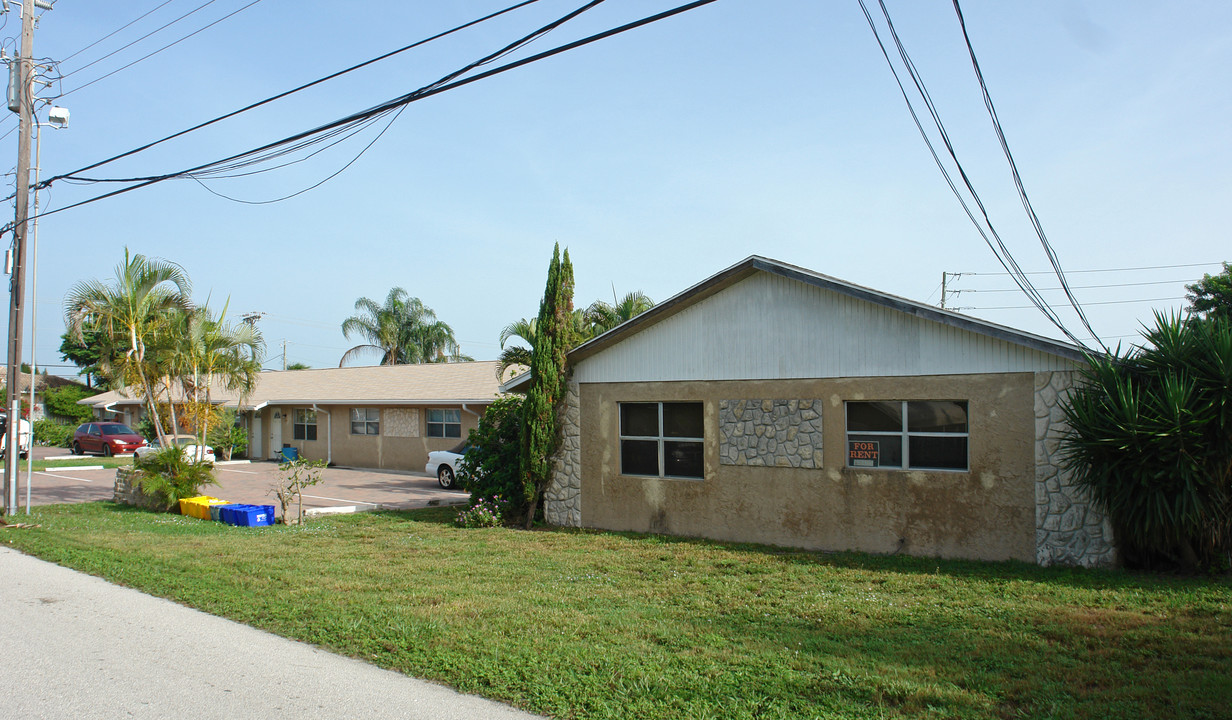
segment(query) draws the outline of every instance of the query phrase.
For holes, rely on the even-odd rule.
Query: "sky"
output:
[[[193,298],[233,317],[258,311],[271,369],[287,361],[332,368],[360,338],[345,339],[339,327],[361,296],[381,302],[393,286],[419,298],[453,328],[464,352],[478,360],[495,359],[503,326],[537,313],[554,242],[568,249],[575,268],[577,306],[639,290],[660,302],[755,253],[921,302],[939,303],[942,273],[950,273],[946,307],[1050,338],[1062,336],[1014,287],[947,186],[922,140],[858,2],[719,0],[677,16],[410,104],[380,136],[382,123],[299,163],[244,178],[176,179],[60,212],[53,212],[118,187],[58,181],[40,195],[37,264],[37,360],[56,374],[74,374],[57,353],[66,291],[81,280],[111,280],[125,249],[179,263],[193,280]],[[1029,3],[967,3],[963,7],[968,32],[1029,198],[1098,335],[1110,345],[1132,342],[1153,311],[1183,308],[1185,287],[1231,258],[1232,168],[1232,3],[1041,0]],[[38,20],[34,56],[57,61],[60,80],[38,94],[71,111],[70,127],[42,131],[41,177],[70,172],[506,7],[514,1],[331,3],[301,0],[142,0],[121,4],[60,0]],[[83,175],[99,179],[161,175],[214,161],[328,122],[428,85],[579,7],[583,0],[540,2]],[[951,1],[885,0],[892,19],[998,232],[1025,271],[1046,271],[1049,264],[1024,212],[980,94]],[[501,61],[524,57],[677,6],[672,0],[608,0]],[[7,57],[14,55],[21,24],[15,8],[0,19]],[[0,139],[12,192],[16,131]],[[1060,310],[1066,327],[1087,338],[1072,311]],[[1031,275],[1039,288],[1057,288],[1056,277]],[[23,360],[29,360],[31,318],[27,314]],[[17,127],[12,114],[0,120],[0,135]],[[1061,293],[1045,289],[1043,295],[1063,309]]]

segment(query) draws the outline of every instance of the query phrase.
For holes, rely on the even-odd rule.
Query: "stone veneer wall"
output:
[[[721,400],[719,410],[719,460],[722,465],[809,468],[822,468],[822,401],[813,399],[747,399],[743,400]]]
[[[383,434],[388,437],[407,437],[412,438],[419,437],[419,409],[385,409],[385,421],[382,426]]]
[[[1071,473],[1064,468],[1060,455],[1061,436],[1067,428],[1062,402],[1072,387],[1074,372],[1036,372],[1034,401],[1036,424],[1035,434],[1037,547],[1036,556],[1038,565],[1072,565],[1084,567],[1112,567],[1116,562],[1116,552],[1111,524],[1106,515],[1094,506],[1084,491],[1073,483]]]
[[[561,445],[552,461],[553,478],[544,494],[544,514],[546,522],[560,526],[581,527],[581,429],[580,386],[575,380],[568,380],[566,388],[566,401]]]
[[[165,506],[160,502],[143,495],[132,480],[138,471],[130,466],[117,468],[113,496],[113,501],[120,504],[133,505],[149,509],[166,510]]]

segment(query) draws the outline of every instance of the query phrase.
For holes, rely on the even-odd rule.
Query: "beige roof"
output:
[[[270,405],[312,404],[351,405],[367,403],[385,405],[417,405],[439,403],[466,403],[487,404],[498,397],[500,380],[496,377],[496,361],[355,367],[262,372],[254,392],[243,399],[243,410]],[[139,393],[130,388],[126,391],[111,391],[80,401],[97,408],[140,403]],[[238,394],[215,388],[211,392],[212,401],[233,408],[238,406]],[[518,367],[506,373],[506,379],[522,368]]]

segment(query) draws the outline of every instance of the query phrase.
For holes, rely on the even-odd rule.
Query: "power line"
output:
[[[1098,335],[1091,326],[1085,313],[1070,289],[1054,249],[1048,240],[1041,223],[1030,201],[1006,138],[975,53],[958,0],[952,0],[969,56],[981,90],[982,96],[1000,145],[1010,167],[1014,184],[1026,213],[1052,267],[1070,304],[1089,333],[1099,342]]]
[[[97,40],[67,56],[59,62],[66,62],[74,57],[108,39],[119,33],[175,0],[163,0],[165,1],[135,19]]]
[[[1064,324],[1027,278],[995,229],[984,205],[957,156],[944,125],[925,85],[899,38],[884,2],[879,3],[900,58],[917,91],[924,102],[949,156],[953,162],[965,188],[980,211],[984,224],[980,223],[945,166],[921,122],[914,105],[884,43],[864,0],[858,0],[867,22],[899,88],[910,115],[942,176],[968,217],[998,261],[1036,308],[1069,339],[1077,344],[1085,346]]]
[[[248,164],[265,161],[269,158],[254,156],[353,123],[379,116],[405,105],[497,75],[667,18],[713,3],[718,0],[696,0],[689,3],[587,37],[462,79],[448,80],[510,51],[502,50],[434,84],[392,100],[365,111],[348,116],[325,125],[230,157],[177,172],[146,178],[129,178],[135,185],[100,195],[59,208],[46,214],[61,212],[122,194],[170,179],[196,175],[208,170],[228,170],[237,166],[230,164],[248,157]],[[528,37],[533,38],[603,0],[596,0],[583,8],[570,14]],[[98,180],[63,175],[55,179]],[[525,43],[520,41],[512,47]]]
[[[1074,286],[1070,289],[1100,289],[1158,285],[1165,285],[1197,282],[1194,280],[1177,280],[1173,281],[1158,281],[1078,286]],[[1015,289],[960,289],[950,291],[951,296],[966,293],[1008,293],[1019,292]],[[1056,287],[1054,288],[1038,288],[1041,292],[1061,290],[1065,288]]]
[[[534,3],[540,0],[524,0],[506,8],[471,21],[331,74],[259,101],[128,151],[57,176],[52,177],[39,185],[45,187],[54,181],[94,169],[101,166],[139,153],[169,141],[278,100],[394,56],[495,18]]]
[[[187,13],[138,38],[103,56],[63,75],[64,78],[70,77],[75,74],[111,57],[179,22],[201,10],[217,1],[218,0],[208,0]]]
[[[1068,271],[1068,274],[1090,273],[1121,272],[1168,269],[1215,266],[1222,264],[1218,262],[1209,262],[1207,263],[1195,263],[1171,265],[1119,268],[1074,270]],[[954,275],[989,276],[1002,276],[1009,273],[965,272],[960,273],[953,273]],[[1028,275],[1053,274],[1053,271],[1035,271],[1023,273]]]
[[[82,85],[63,93],[59,97],[65,97],[77,91],[99,82],[158,54],[228,19],[262,1],[263,0],[253,0],[249,3],[232,12],[181,38],[119,68]]]
[[[1146,299],[1126,300],[1095,302],[1085,303],[1089,306],[1106,305],[1126,304],[1146,302],[1159,302],[1184,300],[1187,298],[1183,297],[1151,298]],[[1008,306],[986,307],[974,307],[956,308],[956,310],[994,310],[1017,309],[1027,309],[1034,306]]]

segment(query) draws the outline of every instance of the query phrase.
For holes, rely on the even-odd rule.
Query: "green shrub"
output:
[[[188,458],[179,446],[169,446],[135,461],[135,466],[139,471],[134,485],[147,497],[161,504],[166,511],[177,507],[180,499],[199,496],[201,487],[218,484],[211,466],[204,463],[197,463]]]
[[[93,417],[93,410],[90,406],[77,404],[77,401],[96,395],[96,391],[72,385],[67,385],[60,387],[47,389],[43,394],[44,407],[48,415],[64,419],[75,426],[90,421]]]
[[[230,409],[221,409],[217,414],[210,427],[206,443],[214,448],[217,456],[223,460],[231,460],[233,455],[242,455],[246,452],[248,444],[248,436],[245,430],[235,424],[236,412]]]
[[[510,516],[521,515],[525,510],[525,503],[516,500],[524,496],[519,470],[519,460],[522,436],[522,399],[519,395],[496,400],[490,405],[475,429],[470,431],[468,442],[470,448],[458,473],[460,487],[471,493],[471,504],[477,504],[485,498],[509,498],[516,499],[503,504],[503,510]]]
[[[49,419],[40,419],[33,422],[33,442],[38,445],[52,447],[69,447],[77,425],[64,425]]]
[[[1089,358],[1078,386],[1064,405],[1070,429],[1063,441],[1066,461],[1076,480],[1111,517],[1123,561],[1132,566],[1216,570],[1227,569],[1232,558],[1232,319],[1168,316],[1156,313],[1156,327],[1143,333],[1148,344],[1127,353]]]

